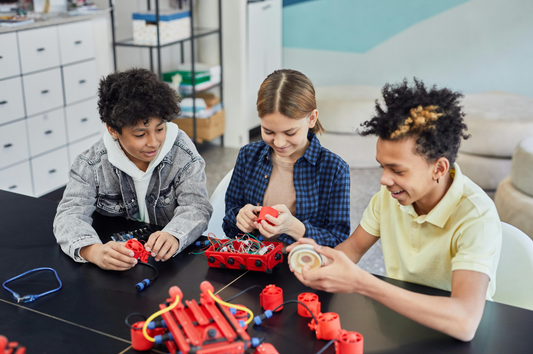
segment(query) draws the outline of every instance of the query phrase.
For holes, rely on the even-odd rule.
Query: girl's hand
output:
[[[278,217],[276,218],[270,215],[266,215],[264,220],[259,223],[255,222],[254,225],[264,237],[269,238],[283,234],[289,235],[297,240],[305,235],[305,226],[297,219],[290,212],[286,205],[282,204],[279,204],[272,207],[278,211]]]
[[[137,264],[137,259],[133,258],[134,252],[126,248],[124,242],[109,241],[105,244],[98,243],[84,247],[80,250],[80,256],[90,262],[95,264],[101,268],[107,270],[113,270],[122,271],[130,269]]]
[[[237,227],[245,233],[249,233],[256,229],[255,223],[257,219],[257,215],[262,207],[258,206],[255,206],[248,204],[241,208],[236,218],[237,222]]]
[[[165,261],[172,257],[175,254],[179,247],[179,240],[172,235],[167,232],[158,231],[151,234],[148,240],[145,245],[145,249],[149,252],[151,252],[151,256],[155,258],[155,261]]]

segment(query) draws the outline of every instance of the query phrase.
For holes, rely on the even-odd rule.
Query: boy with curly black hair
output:
[[[384,170],[381,179],[382,188],[373,198],[365,211],[359,226],[347,240],[333,249],[315,245],[315,250],[327,258],[325,267],[294,274],[307,286],[331,292],[357,292],[373,298],[410,319],[464,341],[472,340],[482,317],[486,297],[490,299],[495,290],[495,277],[500,253],[502,238],[500,221],[494,204],[484,191],[463,174],[455,161],[462,138],[468,138],[459,101],[462,95],[447,89],[428,88],[417,79],[411,87],[407,81],[397,85],[387,85],[382,89],[385,107],[376,102],[376,116],[363,124],[362,135],[378,135],[376,159]],[[361,258],[381,236],[386,271],[389,277],[451,291],[451,297],[430,296],[408,291],[382,281],[356,266]],[[300,243],[313,244],[312,240],[302,239]]]
[[[117,270],[127,270],[137,263],[132,251],[125,248],[124,244],[111,241],[103,244],[91,224],[94,211],[109,216],[118,216],[163,226],[163,230],[150,235],[145,247],[157,261],[165,261],[182,250],[195,240],[206,230],[213,209],[207,197],[205,163],[188,136],[170,121],[178,117],[180,111],[178,94],[166,84],[158,80],[156,75],[145,69],[131,69],[123,72],[112,73],[100,81],[98,106],[100,115],[107,128],[102,139],[76,158],[71,168],[69,180],[54,221],[54,234],[63,251],[78,262],[91,262],[104,269]]]

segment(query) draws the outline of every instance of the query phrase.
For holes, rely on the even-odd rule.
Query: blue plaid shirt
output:
[[[321,146],[315,134],[310,132],[307,137],[310,143],[303,156],[296,161],[293,173],[293,180],[296,196],[296,217],[305,225],[306,231],[304,236],[312,238],[319,244],[333,247],[342,242],[349,236],[350,228],[350,177],[348,164],[338,156]],[[236,225],[236,218],[241,208],[247,204],[262,205],[264,196],[273,167],[269,156],[271,149],[264,141],[247,144],[240,150],[229,186],[226,193],[225,200],[226,207],[223,228],[227,236],[231,237],[242,233]],[[289,244],[296,241],[288,235],[284,234],[278,238]]]

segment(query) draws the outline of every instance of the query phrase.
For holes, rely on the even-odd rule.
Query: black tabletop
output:
[[[57,292],[38,299],[34,302],[17,305],[9,292],[2,290],[0,296],[0,334],[26,346],[29,353],[54,353],[68,351],[79,353],[131,353],[129,328],[123,322],[129,313],[140,312],[147,316],[158,310],[158,305],[166,300],[170,286],[178,285],[184,293],[184,299],[199,299],[200,282],[209,280],[224,300],[253,285],[265,286],[271,284],[283,288],[284,300],[295,299],[301,292],[315,292],[319,297],[323,312],[339,313],[342,328],[363,334],[365,353],[531,353],[533,342],[530,333],[533,326],[533,312],[497,303],[487,302],[480,326],[473,341],[464,343],[412,321],[369,298],[356,294],[331,294],[306,288],[291,274],[285,261],[273,274],[209,268],[205,257],[192,254],[196,247],[192,246],[168,262],[149,262],[159,269],[159,279],[142,293],[135,290],[135,284],[146,277],[151,277],[153,270],[148,267],[137,266],[126,272],[104,271],[93,265],[77,263],[64,254],[56,243],[52,229],[57,203],[0,191],[0,214],[3,221],[0,236],[2,255],[0,259],[0,282],[37,267],[50,267],[56,269],[64,287]],[[282,310],[259,326],[249,326],[248,333],[273,344],[280,353],[317,353],[328,341],[318,340],[308,327],[309,319],[298,316],[296,304],[287,304]],[[13,283],[9,286],[21,294],[38,293],[56,287],[57,282],[51,272],[42,272]],[[134,229],[143,225],[126,220],[96,217],[94,225],[104,241],[114,232]],[[247,305],[256,315],[262,313],[259,303],[260,289],[253,289],[231,302]],[[382,277],[386,281],[406,289],[426,294],[449,296],[448,292]],[[335,353],[333,346],[324,353]]]

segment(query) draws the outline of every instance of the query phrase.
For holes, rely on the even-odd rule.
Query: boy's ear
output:
[[[449,161],[446,157],[440,157],[440,158],[436,160],[435,165],[434,175],[434,179],[439,179],[444,177],[451,167]]]
[[[106,127],[108,131],[112,137],[113,139],[118,140],[118,137],[119,133],[108,125],[106,123]]]

